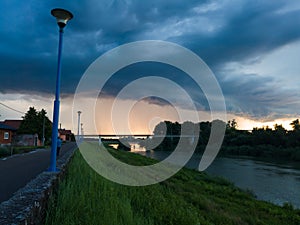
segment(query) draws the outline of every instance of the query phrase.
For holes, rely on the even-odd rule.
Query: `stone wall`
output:
[[[66,152],[57,162],[57,167],[60,171],[56,173],[50,172],[43,172],[30,182],[23,188],[16,192],[16,194],[10,199],[0,204],[0,224],[7,225],[34,225],[43,224],[45,218],[48,200],[53,191],[57,188],[59,182],[64,176],[66,172],[67,166],[71,159],[76,149]]]

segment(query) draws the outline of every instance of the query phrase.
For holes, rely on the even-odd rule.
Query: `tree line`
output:
[[[46,110],[42,109],[41,111],[37,111],[34,107],[30,107],[26,114],[22,117],[23,119],[18,130],[17,129],[17,134],[38,134],[38,137],[41,141],[44,135],[45,140],[44,141],[45,145],[49,145],[51,143],[52,125],[52,124],[49,118],[48,118]]]
[[[227,155],[236,155],[260,157],[265,157],[283,159],[281,158],[300,161],[300,125],[299,118],[291,122],[292,130],[287,130],[280,124],[275,124],[273,130],[269,127],[254,128],[251,130],[241,130],[237,129],[238,125],[235,119],[226,122],[220,120],[209,122],[208,121],[199,123],[194,125],[200,128],[198,144],[196,150],[200,152],[204,150],[208,142],[210,136],[212,124],[216,122],[221,123],[226,127],[225,134],[220,154]],[[160,135],[164,134],[172,136],[176,135],[179,137],[169,138],[164,138],[161,144],[153,150],[160,150],[173,151],[179,140],[182,124],[175,122],[165,121],[158,124],[153,131],[154,135]]]

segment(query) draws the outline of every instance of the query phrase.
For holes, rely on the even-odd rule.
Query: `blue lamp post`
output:
[[[52,10],[51,9],[51,14],[56,18],[58,26],[59,26],[59,36],[58,57],[57,73],[56,82],[56,89],[54,105],[53,116],[52,134],[51,155],[51,159],[49,171],[51,172],[55,172],[57,171],[56,164],[56,158],[57,144],[58,132],[59,112],[60,102],[59,97],[60,99],[60,87],[61,65],[62,44],[63,40],[63,29],[66,25],[68,21],[72,19],[73,17],[72,13],[66,10],[57,8]]]

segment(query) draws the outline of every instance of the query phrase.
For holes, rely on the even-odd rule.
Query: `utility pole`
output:
[[[45,114],[43,117],[43,126],[42,130],[43,128],[42,133],[42,146],[45,146],[45,142],[44,144],[45,140]]]
[[[78,113],[78,126],[77,139],[79,142],[80,128],[80,116],[82,112],[80,111],[76,112]]]

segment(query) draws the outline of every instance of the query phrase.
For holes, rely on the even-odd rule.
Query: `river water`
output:
[[[290,203],[296,208],[300,208],[300,165],[289,163],[271,163],[248,158],[231,158],[219,157],[212,163],[206,171],[209,174],[223,177],[229,180],[242,189],[251,191],[256,195],[257,199],[271,202],[278,205],[282,205],[285,203]],[[158,160],[162,160],[170,154],[169,152],[155,151],[135,151],[138,153],[148,157],[154,158]],[[201,158],[201,154],[194,154],[190,161],[187,163],[186,167],[194,169],[197,169]]]

